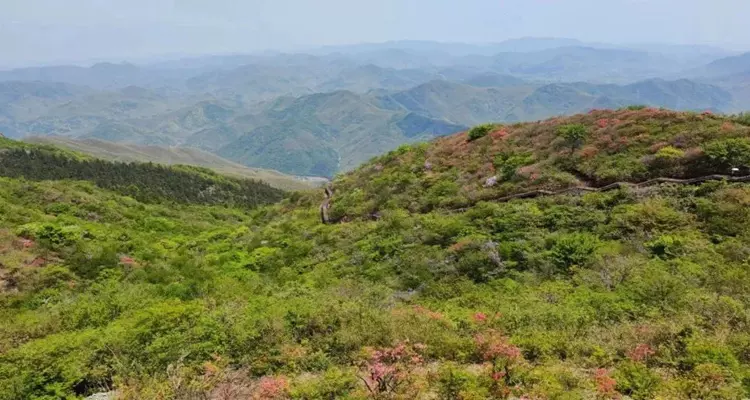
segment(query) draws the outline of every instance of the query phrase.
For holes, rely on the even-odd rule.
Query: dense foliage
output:
[[[0,399],[70,399],[113,388],[124,399],[328,399],[332,398],[545,399],[738,399],[750,396],[750,186],[715,181],[698,186],[669,185],[493,203],[478,201],[460,214],[439,207],[444,199],[472,190],[448,172],[447,162],[459,177],[487,158],[482,143],[503,136],[492,132],[473,147],[457,146],[448,154],[443,141],[399,150],[335,182],[334,203],[361,211],[378,198],[372,185],[395,186],[378,220],[355,219],[337,224],[321,225],[318,215],[319,193],[298,193],[279,203],[248,212],[216,206],[145,204],[84,182],[31,182],[0,177],[0,372]],[[512,148],[514,154],[494,153],[508,171],[523,169],[548,146],[543,137],[527,137],[537,146]],[[690,146],[749,137],[735,126],[689,140]],[[428,211],[412,205],[395,192],[425,186],[430,194],[410,201],[436,201]],[[581,115],[544,129],[557,142],[560,127],[587,119]],[[671,160],[684,149],[673,142],[663,156]],[[642,144],[622,148],[624,154],[637,159]],[[417,159],[415,154],[439,154],[446,158]],[[402,178],[416,164],[414,182]],[[445,141],[467,141],[465,134]]]
[[[259,181],[233,178],[221,176],[205,168],[182,166],[166,166],[150,163],[120,163],[88,158],[47,147],[24,144],[0,138],[0,176],[38,180],[56,180],[67,179],[92,181],[102,188],[110,189],[145,202],[170,201],[192,204],[222,204],[243,207],[252,207],[277,201],[281,199],[283,192]]]

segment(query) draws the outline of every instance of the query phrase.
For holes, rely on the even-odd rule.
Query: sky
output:
[[[0,67],[62,63],[84,63],[98,61],[138,61],[189,55],[250,52],[264,50],[295,50],[322,45],[334,45],[397,40],[428,40],[454,42],[486,43],[521,37],[560,37],[611,43],[642,43],[709,44],[742,51],[750,51],[750,25],[746,22],[750,11],[750,0],[376,0],[0,0]]]

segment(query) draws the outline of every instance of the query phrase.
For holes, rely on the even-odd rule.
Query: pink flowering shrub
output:
[[[491,381],[491,385],[490,390],[497,396],[501,398],[506,398],[512,394],[518,394],[520,387],[513,383],[512,371],[512,367],[517,363],[523,359],[520,348],[510,343],[508,338],[493,330],[489,330],[475,335],[475,342],[479,355],[486,365]]]
[[[585,146],[580,152],[581,157],[586,158],[591,158],[595,156],[599,153],[599,149],[595,146]]]
[[[507,137],[509,133],[508,129],[504,127],[503,128],[493,132],[489,135],[494,139],[503,139]]]
[[[648,358],[657,352],[647,344],[642,344],[637,345],[634,349],[630,350],[627,354],[628,358],[636,362],[640,362],[647,361]]]
[[[362,367],[363,373],[360,378],[373,398],[388,398],[395,394],[409,391],[412,381],[414,369],[420,366],[424,363],[421,353],[425,350],[425,346],[421,344],[412,345],[407,341],[397,343],[394,347],[383,348],[373,351],[370,357]]]
[[[472,315],[472,320],[476,323],[480,325],[492,322],[498,319],[502,316],[500,313],[496,313],[491,315],[489,315],[483,312],[477,312]]]
[[[120,257],[119,262],[124,265],[132,266],[132,265],[136,264],[135,260],[131,257],[127,256],[124,256],[124,255]]]
[[[492,330],[485,333],[481,333],[475,336],[475,342],[479,350],[481,356],[484,361],[488,361],[496,364],[507,363],[511,363],[522,358],[520,349],[509,342],[507,337],[503,336]]]
[[[620,397],[616,390],[616,386],[617,384],[616,380],[611,377],[609,371],[605,369],[601,368],[597,369],[594,375],[594,380],[596,384],[596,388],[599,398],[610,399],[616,399]]]
[[[289,384],[286,378],[282,376],[278,377],[273,377],[267,376],[261,378],[257,384],[251,398],[254,400],[280,400],[288,397],[289,388]]]
[[[479,323],[483,323],[487,320],[487,316],[486,314],[481,312],[478,312],[474,314],[473,318],[475,322]]]
[[[415,305],[413,309],[415,313],[419,315],[423,315],[429,318],[429,319],[438,320],[443,320],[445,316],[441,313],[436,311],[433,311],[427,308],[420,305]]]

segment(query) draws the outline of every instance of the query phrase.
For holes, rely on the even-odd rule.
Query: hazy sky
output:
[[[750,50],[750,0],[378,0],[0,0],[0,67],[42,63],[125,59],[134,60],[162,55],[244,52],[265,49],[291,49],[314,45],[371,42],[405,39],[476,42],[495,42],[516,37],[533,36],[578,38],[582,40],[619,43],[646,42],[714,44],[738,50]]]

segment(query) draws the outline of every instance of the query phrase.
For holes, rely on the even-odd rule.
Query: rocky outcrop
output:
[[[112,391],[110,392],[97,393],[85,398],[85,400],[115,400],[116,398],[116,392]]]

